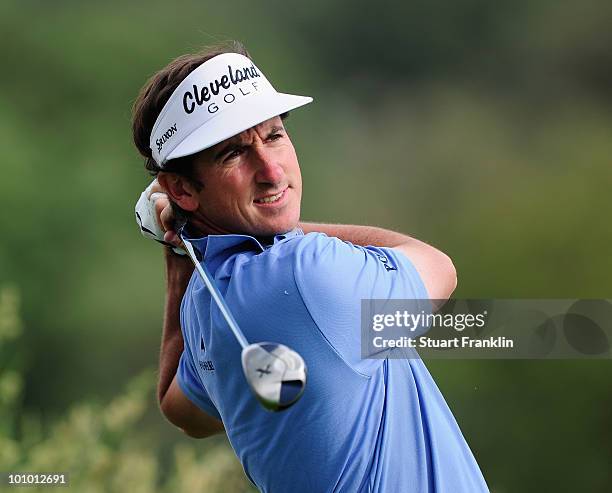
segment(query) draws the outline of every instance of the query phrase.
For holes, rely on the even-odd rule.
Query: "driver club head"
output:
[[[281,411],[293,405],[302,395],[306,386],[307,370],[306,365],[302,357],[296,352],[284,345],[270,342],[263,342],[249,345],[243,349],[241,357],[244,373],[248,383],[259,402],[269,411]]]

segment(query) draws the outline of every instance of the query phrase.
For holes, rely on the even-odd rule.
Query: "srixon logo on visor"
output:
[[[164,144],[177,132],[177,125],[175,122],[160,138],[156,139],[156,143],[158,152],[161,152],[162,149]]]
[[[248,84],[242,84],[237,89],[242,96],[246,96],[258,90],[257,83],[258,82],[250,79],[256,78],[261,76],[254,65],[234,70],[231,65],[228,65],[228,73],[223,75],[200,88],[195,83],[192,87],[192,90],[186,91],[183,96],[183,108],[186,114],[191,114],[199,106],[209,102],[214,96],[218,96],[222,89],[228,90],[232,87],[246,81],[252,80]],[[231,104],[236,100],[237,92],[228,92],[224,94],[222,99],[224,103]],[[216,113],[219,109],[219,101],[209,103],[206,110],[210,113]]]

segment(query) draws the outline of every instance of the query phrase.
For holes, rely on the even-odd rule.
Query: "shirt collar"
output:
[[[197,252],[211,269],[215,270],[215,266],[210,265],[213,261],[218,267],[218,262],[224,260],[233,253],[244,251],[254,250],[260,253],[275,244],[283,240],[294,237],[304,235],[303,231],[298,227],[288,232],[270,237],[256,237],[248,235],[238,234],[214,235],[210,235],[198,238],[192,238],[188,236],[188,230],[185,239],[191,243]]]

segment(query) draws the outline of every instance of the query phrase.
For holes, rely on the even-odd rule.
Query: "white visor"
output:
[[[161,168],[168,160],[193,154],[213,146],[275,116],[279,115],[311,102],[313,98],[307,97],[278,93],[250,59],[237,53],[226,53],[214,57],[201,65],[186,77],[174,91],[158,117],[151,133],[150,144],[153,158]]]

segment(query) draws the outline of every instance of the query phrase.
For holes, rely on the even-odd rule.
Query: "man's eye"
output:
[[[234,149],[234,150],[227,154],[225,158],[224,157],[224,161],[226,161],[234,159],[240,156],[244,151],[243,149]]]
[[[283,137],[283,134],[279,133],[277,133],[270,135],[268,138],[269,141],[274,141],[279,139]]]

